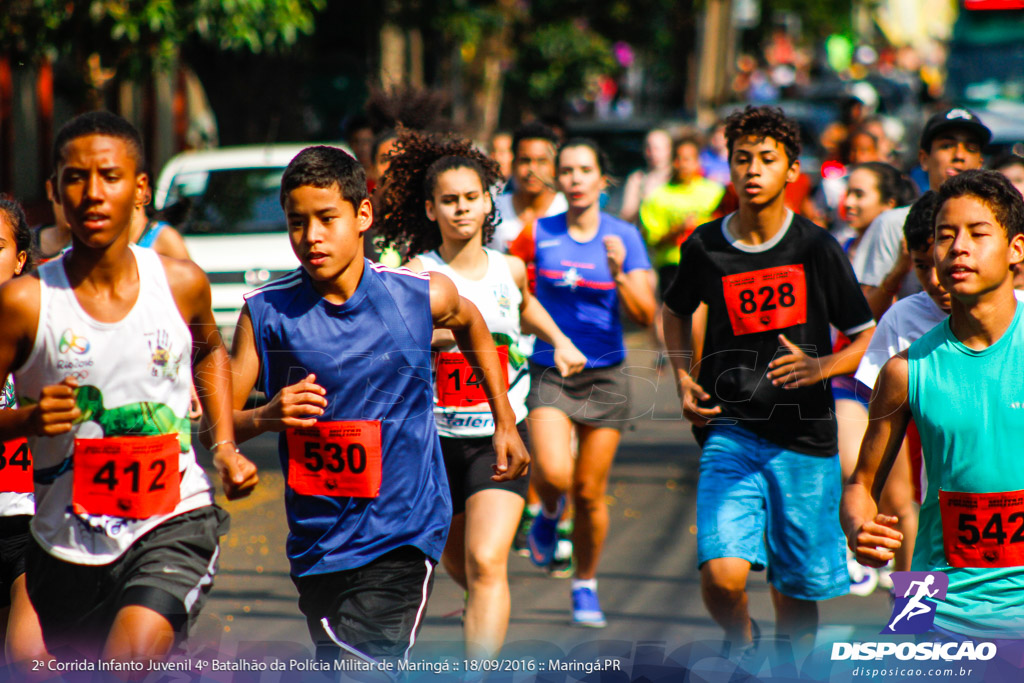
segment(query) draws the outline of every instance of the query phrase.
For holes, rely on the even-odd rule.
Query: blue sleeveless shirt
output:
[[[325,388],[328,404],[320,421],[381,420],[382,476],[378,498],[336,497],[301,495],[286,486],[285,503],[290,531],[286,547],[293,575],[319,574],[358,568],[401,546],[415,546],[437,562],[446,541],[452,506],[434,419],[430,348],[433,326],[429,297],[429,276],[404,269],[393,269],[366,261],[359,287],[343,305],[332,304],[317,294],[303,268],[246,295],[261,366],[260,386],[268,397],[314,373],[318,384]],[[384,306],[372,300],[370,290],[389,293],[406,326],[404,331],[389,329]],[[283,431],[279,439],[279,456],[284,473],[288,472],[287,443]],[[415,347],[404,348],[403,334]],[[384,289],[367,280],[375,277]]]

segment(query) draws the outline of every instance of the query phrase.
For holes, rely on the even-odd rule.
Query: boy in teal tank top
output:
[[[1019,461],[1019,433],[1024,421],[1024,309],[1013,295],[1013,268],[1024,261],[1024,199],[999,173],[978,170],[961,173],[941,186],[935,217],[935,257],[940,283],[951,293],[951,316],[885,364],[871,402],[869,427],[863,443],[857,468],[843,492],[841,515],[848,542],[862,564],[879,567],[888,561],[903,541],[894,517],[878,514],[876,500],[901,443],[908,420],[913,416],[920,433],[929,488],[921,510],[912,567],[916,571],[938,571],[950,578],[945,600],[936,602],[934,627],[963,637],[1024,638],[1024,471]]]

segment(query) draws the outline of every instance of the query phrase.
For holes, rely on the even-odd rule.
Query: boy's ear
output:
[[[369,199],[363,199],[360,203],[356,210],[356,219],[359,232],[363,233],[371,227],[373,222],[373,209],[372,204]]]
[[[795,182],[799,178],[800,172],[800,160],[798,158],[792,161],[787,171],[786,180],[787,184]]]
[[[1010,261],[1011,265],[1018,265],[1024,263],[1024,234],[1016,234],[1010,241],[1009,245],[1010,253]]]

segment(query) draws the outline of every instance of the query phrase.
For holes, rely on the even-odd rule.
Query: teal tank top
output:
[[[939,490],[950,492],[989,493],[1024,490],[1024,321],[1024,304],[1019,303],[1011,325],[999,340],[984,350],[973,350],[956,339],[946,319],[909,347],[908,365],[909,405],[920,433],[928,488],[921,509],[912,567],[916,571],[942,571],[950,577],[946,600],[938,602],[934,625],[965,635],[994,638],[1024,638],[1024,566],[994,568],[949,566],[943,544],[943,531],[939,500]],[[995,526],[984,525],[976,534],[998,539],[999,544],[1011,543],[1015,533],[1024,539],[1024,514],[1015,519],[1009,509]],[[952,524],[971,523],[971,515],[961,520],[957,513]],[[973,536],[971,529],[963,529],[956,536]]]

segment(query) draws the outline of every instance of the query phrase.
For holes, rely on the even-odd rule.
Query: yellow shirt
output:
[[[640,219],[648,244],[653,249],[653,263],[655,267],[678,264],[679,260],[678,246],[693,229],[706,222],[710,221],[724,194],[725,188],[720,184],[702,177],[698,177],[686,183],[669,182],[650,193],[640,206]],[[679,239],[669,244],[657,246],[658,242],[674,231],[681,230],[685,226],[689,229],[679,234]]]

